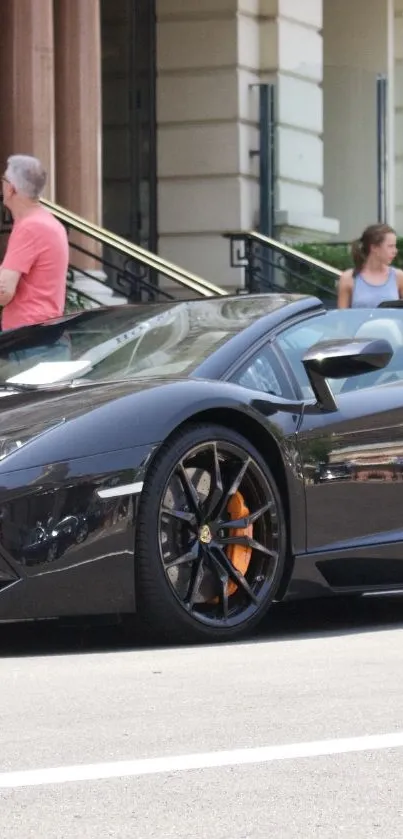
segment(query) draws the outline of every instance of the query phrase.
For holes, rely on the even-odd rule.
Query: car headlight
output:
[[[26,428],[12,432],[8,435],[0,436],[0,461],[1,461],[13,454],[25,445],[55,427],[63,424],[65,420],[64,419],[45,423],[42,422],[36,426],[32,427],[28,429]]]
[[[4,437],[0,438],[0,460],[2,460],[13,452],[20,448],[24,443],[24,439],[15,439]]]

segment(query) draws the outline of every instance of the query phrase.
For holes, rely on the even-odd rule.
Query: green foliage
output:
[[[341,271],[352,268],[351,249],[349,244],[341,243],[308,243],[302,243],[295,246],[296,249]],[[394,263],[396,267],[403,269],[403,238],[399,238],[397,244],[398,250],[398,254]]]
[[[303,444],[303,457],[305,462],[311,464],[323,463],[326,464],[329,462],[329,455],[332,449],[332,441],[330,437],[323,437],[321,438],[309,441]]]
[[[314,267],[307,263],[302,263],[299,258],[287,257],[285,261],[286,265],[286,272],[288,277],[287,290],[294,293],[313,295],[324,300],[331,300],[336,298],[336,285],[337,277],[323,269]],[[295,245],[295,249],[302,251],[303,246]],[[315,255],[316,259],[322,258]]]
[[[345,270],[352,267],[351,253],[350,246],[345,244],[309,243],[302,243],[295,246],[297,250],[315,259],[323,262],[341,271]]]
[[[65,314],[71,313],[85,309],[92,308],[91,302],[78,291],[67,285],[66,299],[65,310]]]
[[[305,294],[312,294],[324,300],[335,299],[336,291],[336,278],[330,276],[323,270],[302,264],[297,260],[287,258],[287,265],[292,280],[289,285],[290,291]],[[343,243],[301,243],[292,246],[298,251],[341,271],[352,268],[351,249],[349,244]],[[396,267],[403,269],[403,238],[399,238],[398,243],[398,254],[394,263]]]

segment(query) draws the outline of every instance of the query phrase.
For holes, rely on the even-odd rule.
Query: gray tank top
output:
[[[368,283],[359,273],[354,279],[354,285],[351,306],[351,308],[376,308],[381,302],[395,300],[399,300],[399,292],[397,284],[396,270],[392,267],[390,267],[387,279],[382,285],[375,285]]]

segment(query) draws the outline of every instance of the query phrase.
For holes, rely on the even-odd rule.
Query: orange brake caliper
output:
[[[244,545],[233,544],[227,546],[226,553],[232,564],[244,576],[248,568],[252,552],[252,548]],[[227,506],[227,511],[233,520],[248,516],[250,512],[244,502],[243,495],[238,491],[232,495]],[[247,527],[230,529],[229,533],[229,537],[253,536],[253,526],[252,524]],[[234,594],[238,587],[236,583],[231,580],[228,583],[228,595]]]

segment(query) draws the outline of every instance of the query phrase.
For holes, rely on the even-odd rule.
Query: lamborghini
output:
[[[369,594],[403,590],[403,311],[398,305],[371,310],[327,310],[316,297],[269,293],[95,309],[0,334],[0,622],[97,616],[132,618],[156,638],[181,642],[226,641],[249,634],[275,603],[295,598]]]

